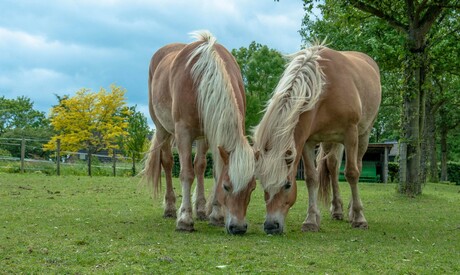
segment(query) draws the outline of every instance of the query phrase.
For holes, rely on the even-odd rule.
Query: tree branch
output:
[[[436,20],[436,19],[441,13],[443,9],[441,6],[431,5],[433,6],[429,6],[423,17],[420,20],[420,21],[419,25],[422,32],[422,33],[426,34]]]
[[[358,0],[350,0],[350,3],[356,8],[364,12],[372,14],[381,19],[382,19],[390,24],[390,25],[403,32],[407,32],[408,28],[408,26],[400,22],[395,18],[376,8],[372,6],[362,2]]]

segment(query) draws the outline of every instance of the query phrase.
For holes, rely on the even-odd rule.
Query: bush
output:
[[[399,180],[399,163],[395,162],[389,162],[388,164],[389,178],[390,182],[398,182]]]
[[[454,182],[457,184],[455,185],[460,185],[460,163],[454,162],[448,162],[447,165],[447,171],[448,179],[450,182]]]
[[[212,155],[211,153],[207,153],[206,155],[207,163],[205,173],[205,178],[212,178],[213,176],[213,164]],[[177,152],[173,152],[173,159],[174,163],[172,171],[172,176],[175,177],[179,177],[180,173],[180,165],[179,156]],[[194,159],[195,154],[193,151],[192,155],[192,159]]]

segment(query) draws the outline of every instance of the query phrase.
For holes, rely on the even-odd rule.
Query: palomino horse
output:
[[[345,176],[351,188],[352,198],[350,205],[349,220],[354,228],[367,228],[368,224],[364,216],[357,185],[362,165],[362,158],[367,148],[369,135],[378,111],[381,98],[381,89],[378,65],[367,55],[357,52],[338,52],[322,46],[316,46],[290,55],[291,59],[267,107],[264,115],[254,134],[254,148],[260,152],[256,166],[256,173],[259,177],[265,193],[267,211],[264,229],[267,234],[283,233],[285,218],[291,206],[295,203],[297,189],[295,177],[300,158],[303,156],[309,200],[307,216],[302,227],[302,231],[318,231],[320,226],[320,215],[317,204],[318,186],[318,176],[315,166],[315,146],[322,141],[331,144],[341,143],[345,146],[346,158]]]
[[[178,149],[180,162],[180,179],[182,187],[182,202],[177,217],[176,229],[182,231],[194,231],[191,200],[191,187],[196,173],[198,178],[196,211],[199,217],[204,218],[203,208],[204,200],[203,175],[206,162],[205,155],[209,145],[213,155],[215,176],[217,180],[208,205],[208,213],[211,224],[223,224],[225,211],[225,224],[227,231],[232,234],[244,234],[247,229],[245,217],[251,194],[256,185],[254,176],[255,162],[254,153],[244,134],[245,97],[243,83],[239,67],[231,54],[222,46],[216,43],[215,37],[207,31],[199,31],[192,34],[198,41],[188,44],[171,44],[163,47],[156,52],[151,59],[149,75],[149,105],[150,113],[156,127],[155,135],[152,140],[150,152],[144,170],[145,175],[153,184],[154,193],[158,192],[160,182],[161,164],[166,172],[165,216],[175,216],[175,196],[172,185],[171,176],[172,157],[171,152],[171,141],[174,137]],[[191,160],[192,152],[192,142],[197,139],[197,148],[194,171]]]

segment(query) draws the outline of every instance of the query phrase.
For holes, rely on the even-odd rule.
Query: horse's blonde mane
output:
[[[269,193],[271,197],[278,192],[291,172],[295,168],[293,164],[297,154],[295,147],[294,135],[294,131],[299,119],[301,113],[311,110],[316,104],[322,91],[323,82],[323,74],[318,62],[319,56],[322,46],[316,46],[300,51],[288,56],[289,62],[271,98],[268,103],[263,117],[260,123],[254,130],[254,148],[260,152],[260,156],[257,162],[256,171],[265,191]]]
[[[230,152],[229,167],[229,177],[233,184],[233,192],[237,193],[244,188],[254,175],[255,163],[253,151],[244,134],[244,122],[239,112],[238,105],[233,90],[230,78],[226,69],[224,62],[215,48],[216,38],[208,31],[197,31],[190,34],[195,38],[203,42],[191,52],[187,66],[191,64],[192,60],[198,57],[191,70],[192,76],[197,89],[197,101],[204,132],[213,154],[217,177],[221,172],[223,164],[218,150],[218,146],[222,146],[227,152]]]

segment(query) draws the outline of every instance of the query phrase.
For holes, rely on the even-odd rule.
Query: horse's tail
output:
[[[145,160],[144,164],[144,168],[142,172],[143,178],[148,186],[152,188],[152,195],[154,198],[157,197],[161,188],[161,144],[158,143],[157,138],[155,133],[152,139],[149,151]]]
[[[326,206],[330,204],[331,185],[331,181],[329,169],[327,163],[327,155],[322,146],[320,146],[319,149],[317,156],[317,168],[319,184],[318,195],[318,199]]]

